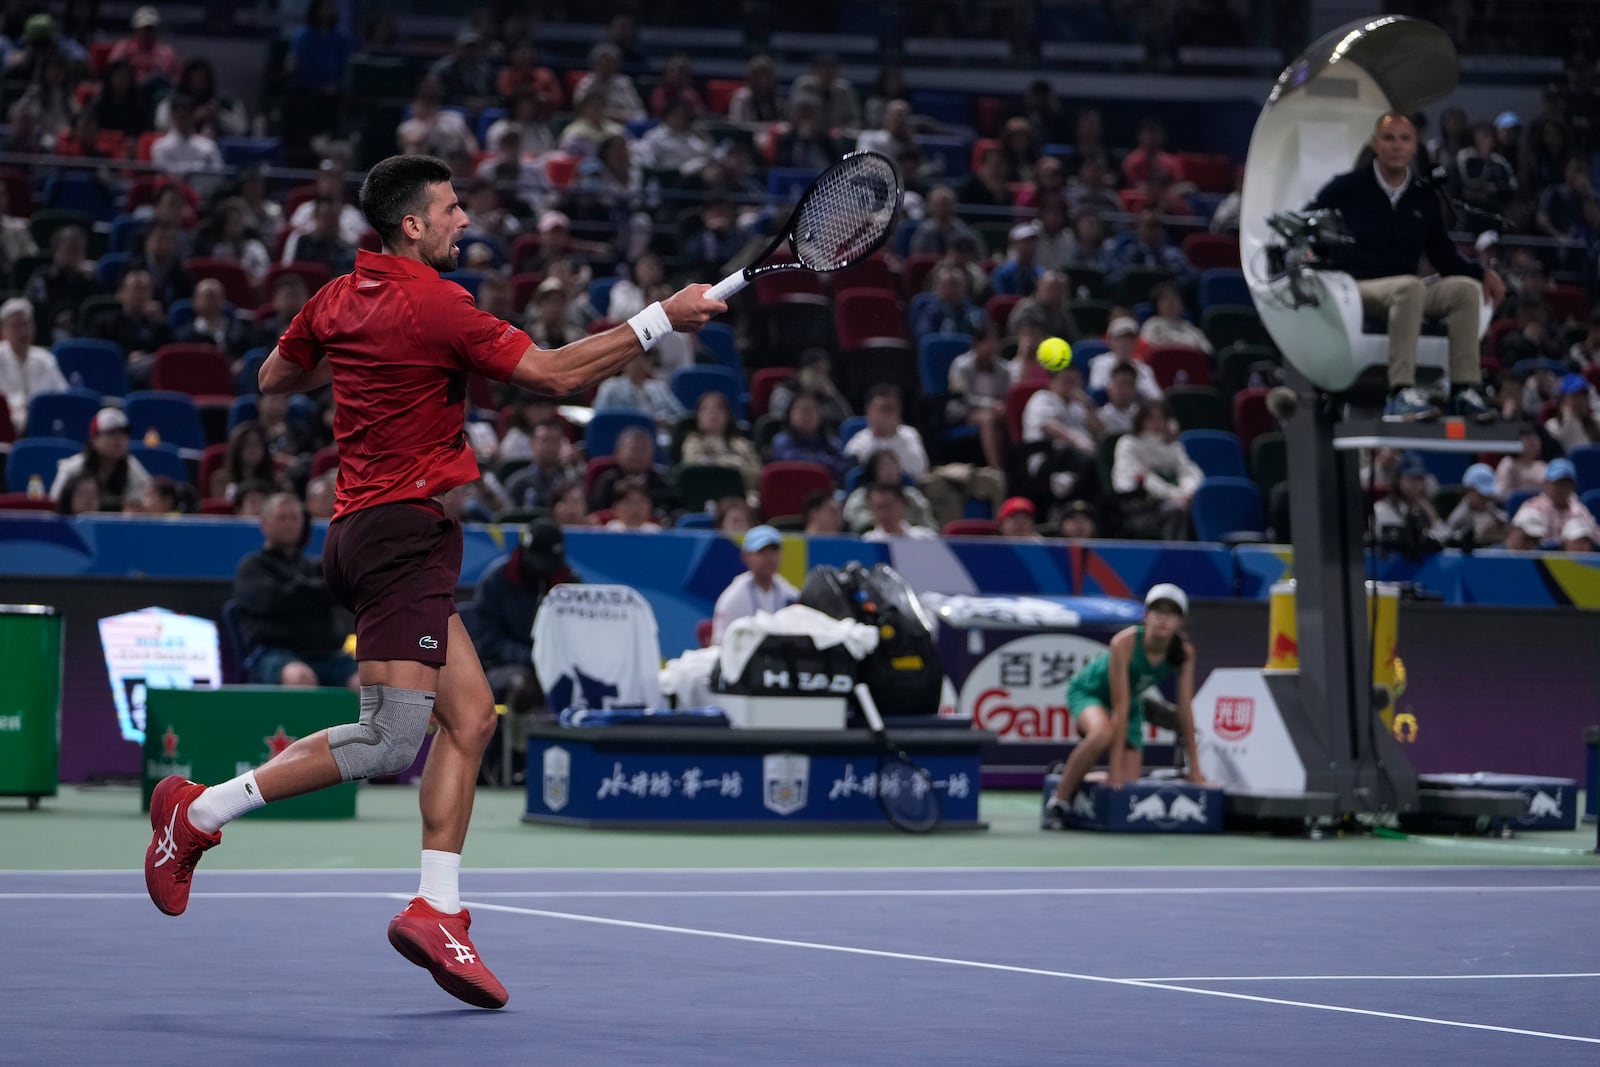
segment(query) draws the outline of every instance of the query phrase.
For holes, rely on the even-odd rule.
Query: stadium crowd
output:
[[[1016,96],[975,94],[961,115],[920,113],[898,67],[857,85],[825,54],[785,85],[770,55],[750,55],[744,79],[702,78],[684,53],[646,64],[633,21],[619,18],[579,64],[548,64],[527,17],[466,21],[398,108],[381,108],[362,85],[386,54],[417,52],[382,18],[357,40],[339,26],[338,4],[318,0],[281,51],[273,105],[257,109],[220,91],[212,62],[167,43],[160,9],[140,6],[122,33],[101,35],[93,3],[26,15],[0,42],[7,109],[0,191],[0,443],[10,443],[3,508],[255,515],[274,493],[293,492],[314,518],[330,515],[337,464],[329,393],[291,399],[257,396],[255,370],[309,295],[378,244],[354,204],[360,161],[395,151],[434,153],[450,165],[472,222],[454,277],[480,305],[553,347],[625,319],[684,280],[714,281],[760,251],[814,171],[854,148],[891,155],[907,182],[903,222],[884,252],[828,278],[790,271],[763,278],[737,299],[729,321],[660,346],[584,396],[542,398],[473,379],[469,438],[484,473],[457,500],[463,518],[632,529],[755,526],[888,537],[999,533],[1213,539],[1248,531],[1285,537],[1284,442],[1264,402],[1282,359],[1254,312],[1238,266],[1239,160],[1171,149],[1159,118],[1111,129],[1093,104],[1061,100],[1043,78]],[[1404,508],[1425,506],[1436,534],[1460,504],[1478,543],[1590,545],[1594,521],[1583,496],[1600,488],[1600,314],[1593,315],[1600,212],[1590,180],[1600,107],[1592,59],[1578,56],[1544,92],[1539,115],[1442,113],[1424,132],[1421,168],[1443,168],[1468,248],[1509,282],[1481,355],[1501,416],[1525,424],[1525,449],[1486,480],[1449,457],[1371,456],[1369,486]],[[1052,336],[1073,342],[1073,363],[1052,374],[1033,355]],[[1510,522],[1475,519],[1486,505]]]

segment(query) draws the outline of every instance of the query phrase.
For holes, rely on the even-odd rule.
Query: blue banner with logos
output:
[[[741,824],[883,824],[885,820],[877,801],[877,761],[871,754],[838,753],[835,734],[822,733],[823,751],[809,752],[803,744],[775,745],[772,751],[719,751],[712,746],[675,745],[622,751],[581,739],[534,737],[529,739],[527,817],[534,821],[629,825],[660,823]],[[912,753],[928,772],[943,802],[944,826],[976,826],[981,769],[978,744],[965,751]]]

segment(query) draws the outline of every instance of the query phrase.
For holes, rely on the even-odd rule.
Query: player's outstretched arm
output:
[[[258,383],[262,394],[284,394],[310,391],[329,384],[332,379],[332,361],[323,357],[312,370],[307,371],[283,358],[275,346],[258,372]]]
[[[646,308],[627,323],[556,349],[541,349],[529,345],[508,380],[519,387],[551,396],[567,396],[588,388],[620,372],[625,365],[660,336],[663,324],[672,332],[695,332],[728,308],[725,302],[707,296],[710,286],[697,283],[686,287],[665,300]]]

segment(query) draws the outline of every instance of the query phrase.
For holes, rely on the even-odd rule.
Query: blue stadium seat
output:
[[[587,455],[592,459],[610,456],[614,453],[617,436],[625,429],[631,426],[641,427],[649,433],[654,442],[655,430],[654,420],[646,413],[630,408],[602,408],[597,410],[585,428],[584,438]]]
[[[1253,301],[1242,270],[1236,269],[1214,268],[1203,272],[1200,277],[1198,295],[1201,309],[1217,305],[1232,305],[1252,307]]]
[[[80,211],[88,215],[95,222],[110,223],[117,215],[116,204],[113,195],[101,182],[95,173],[87,171],[67,171],[51,177],[45,184],[43,202],[45,207],[53,210]]]
[[[720,365],[692,365],[677,368],[673,373],[669,384],[674,394],[683,405],[692,411],[705,393],[714,391],[721,392],[726,397],[735,420],[745,420],[748,390],[742,374]]]
[[[476,246],[487,248],[491,256],[491,265],[496,268],[503,266],[505,258],[503,249],[498,241],[489,237],[468,232],[457,243],[462,263],[467,261],[469,250]],[[477,282],[470,286],[462,283],[476,298]],[[464,270],[456,273],[471,273]]]
[[[241,397],[253,397],[259,394],[259,373],[262,365],[272,350],[265,346],[252,349],[245,353],[241,370],[235,385],[235,393]]]
[[[100,256],[95,265],[96,280],[100,287],[107,292],[115,292],[120,282],[121,276],[131,262],[132,257],[130,252],[106,252]]]
[[[913,294],[909,301],[906,318],[908,332],[909,334],[911,324],[915,322],[925,307],[938,302],[939,298],[936,292],[926,291]]]
[[[1517,511],[1523,504],[1538,494],[1538,490],[1526,489],[1514,490],[1506,496],[1505,508],[1508,518],[1514,519]]]
[[[913,90],[908,99],[914,114],[932,118],[945,125],[957,127],[971,127],[973,120],[973,98],[965,92],[932,90]]]
[[[918,344],[918,366],[921,388],[924,396],[938,396],[947,393],[950,368],[956,358],[972,348],[972,339],[964,335],[935,333],[922,336]]]
[[[175,332],[180,331],[191,324],[194,318],[192,298],[179,298],[171,303],[168,307],[168,326]],[[237,306],[227,302],[224,306],[225,315],[231,320],[237,317]]]
[[[1190,458],[1200,467],[1207,477],[1246,478],[1248,474],[1243,453],[1237,436],[1231,432],[1212,430],[1191,430],[1180,434],[1180,440]]]
[[[767,172],[767,190],[769,199],[780,202],[789,202],[797,200],[820,172],[810,168],[796,168],[774,167]]]
[[[616,276],[593,278],[588,287],[588,298],[591,306],[599,316],[604,317],[608,309],[611,291],[619,279]]]
[[[474,270],[460,269],[452,272],[442,273],[442,278],[455,282],[468,292],[474,301],[477,301],[478,289],[482,280],[482,274]]]
[[[1073,345],[1074,362],[1085,369],[1085,377],[1087,377],[1087,364],[1090,359],[1109,351],[1109,345],[1102,339],[1090,338],[1081,340]]]
[[[491,150],[495,147],[488,141],[488,131],[493,124],[506,116],[506,109],[499,107],[489,107],[482,110],[479,115],[478,126],[476,133],[478,140],[485,150]]]
[[[218,140],[218,146],[226,165],[231,168],[237,168],[256,163],[275,163],[279,161],[281,141],[274,137],[225,137]]]
[[[68,439],[81,443],[87,440],[90,422],[102,405],[100,394],[89,389],[70,389],[64,391],[46,392],[33,395],[28,403],[27,432],[30,437]]]
[[[952,180],[962,178],[969,174],[972,145],[971,139],[967,137],[944,135],[919,135],[914,140],[927,159],[940,161],[942,168],[940,175],[942,180]]]
[[[147,445],[135,443],[130,446],[130,454],[138,460],[152,477],[168,477],[180,483],[190,483],[188,468],[177,447],[171,444]]]
[[[1425,467],[1441,486],[1459,485],[1466,470],[1476,458],[1471,454],[1428,451],[1420,453]]]
[[[198,411],[193,399],[186,394],[168,391],[146,390],[132,392],[126,397],[124,409],[129,421],[131,438],[136,442],[143,442],[153,428],[162,444],[170,444],[182,449],[202,450],[207,443]]]
[[[130,254],[137,249],[150,225],[150,220],[129,214],[122,214],[112,221],[107,251]]]
[[[1580,498],[1581,503],[1593,514],[1600,514],[1600,489],[1592,489],[1582,494]]]
[[[711,357],[711,362],[743,375],[743,360],[737,348],[735,331],[723,322],[713,322],[705,325],[696,336],[700,350]]]
[[[86,338],[72,338],[56,342],[52,350],[61,371],[70,386],[92,391],[101,396],[123,397],[129,389],[126,371],[126,356],[120,345],[112,341]]]
[[[680,515],[674,523],[674,527],[678,529],[703,529],[707,530],[714,529],[715,523],[715,516],[710,512],[696,512]]]
[[[852,416],[842,421],[840,428],[840,440],[841,446],[849,442],[852,437],[861,430],[867,428],[867,420],[865,416]]]
[[[1263,503],[1259,487],[1254,481],[1244,478],[1207,478],[1196,491],[1190,510],[1199,541],[1226,542],[1261,538],[1266,526]]]
[[[238,425],[242,422],[255,420],[258,415],[258,400],[256,395],[238,395],[230,405],[227,426],[227,430],[230,436]]]
[[[39,477],[45,490],[49,489],[54,480],[58,462],[81,451],[81,443],[66,439],[40,437],[22,439],[12,444],[6,465],[6,487],[8,492],[26,492],[33,477]]]
[[[1592,490],[1600,489],[1600,445],[1590,444],[1577,447],[1568,452],[1568,457],[1576,468],[1576,487],[1580,493],[1586,493]]]

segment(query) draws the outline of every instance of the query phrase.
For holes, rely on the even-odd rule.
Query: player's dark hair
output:
[[[400,236],[403,219],[408,215],[420,215],[426,211],[429,186],[440,183],[449,183],[452,179],[451,169],[440,158],[424,155],[397,155],[383,160],[371,168],[359,191],[359,206],[368,223],[379,236],[385,247],[391,247]]]
[[[1174,669],[1181,668],[1188,660],[1190,653],[1188,644],[1185,635],[1180,631],[1174,634],[1169,644],[1166,657],[1167,661]]]
[[[806,520],[810,520],[811,515],[835,497],[833,491],[828,489],[814,489],[805,496],[802,506],[802,514]]]

